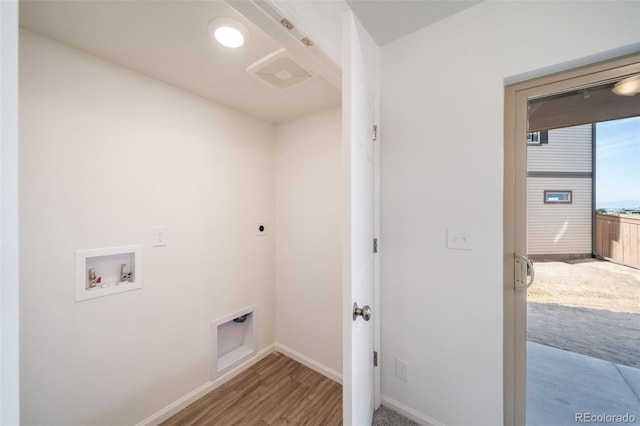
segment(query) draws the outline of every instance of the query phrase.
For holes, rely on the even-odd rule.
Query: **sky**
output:
[[[604,122],[596,124],[596,208],[611,207],[635,207],[640,201],[640,117],[631,118]],[[628,200],[635,201],[634,205],[607,205],[607,203],[617,203]]]

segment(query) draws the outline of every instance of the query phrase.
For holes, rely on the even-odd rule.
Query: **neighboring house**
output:
[[[528,134],[527,147],[527,213],[527,251],[530,256],[555,255],[562,257],[590,257],[592,252],[593,190],[593,124],[584,125],[532,133]]]

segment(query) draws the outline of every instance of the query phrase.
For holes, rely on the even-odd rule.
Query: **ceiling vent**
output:
[[[295,61],[292,56],[286,49],[282,48],[272,53],[256,62],[247,68],[247,72],[255,78],[271,87],[283,90],[292,88],[311,80],[316,77],[313,72],[304,68]]]

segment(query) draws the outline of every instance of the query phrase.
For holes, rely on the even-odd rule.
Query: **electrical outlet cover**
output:
[[[396,359],[396,376],[400,379],[406,381],[408,381],[408,366],[407,362],[399,359]]]
[[[156,247],[166,246],[167,244],[167,227],[165,226],[157,226],[153,227],[153,246]]]

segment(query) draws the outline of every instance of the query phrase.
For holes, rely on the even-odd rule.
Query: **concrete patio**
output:
[[[527,372],[527,426],[560,426],[584,423],[600,425],[629,423],[634,424],[640,423],[640,369],[616,364],[603,360],[550,347],[528,341]],[[617,422],[615,416],[621,416]]]

